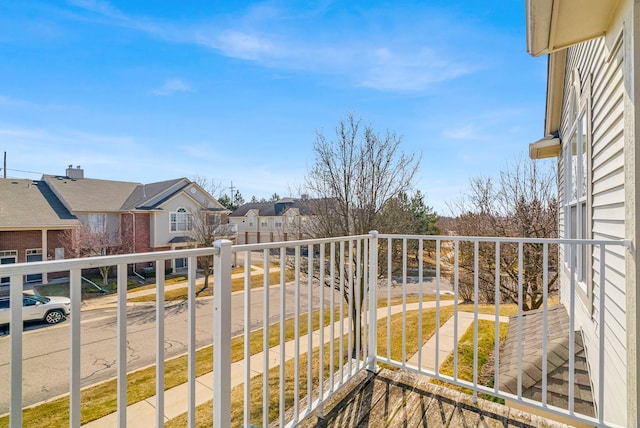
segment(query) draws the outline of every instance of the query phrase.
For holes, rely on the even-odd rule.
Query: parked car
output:
[[[70,299],[66,297],[56,296],[47,297],[27,294],[23,294],[23,321],[29,321],[40,320],[49,324],[55,324],[65,320],[70,313]],[[0,325],[10,324],[10,299],[7,295],[6,297],[0,297]]]

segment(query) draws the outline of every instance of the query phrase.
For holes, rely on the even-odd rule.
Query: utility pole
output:
[[[5,150],[4,152],[4,161],[3,172],[3,176],[6,180],[7,176],[7,154]]]
[[[235,196],[233,183],[232,180],[230,185],[231,199],[231,203],[235,205]]]

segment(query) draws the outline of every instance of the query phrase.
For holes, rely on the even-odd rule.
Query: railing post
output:
[[[231,291],[232,242],[228,240],[216,240],[213,245],[215,249],[214,258],[214,285],[213,354],[213,426],[219,428],[231,426],[231,401],[230,397],[231,385]]]
[[[377,372],[377,290],[378,264],[378,231],[370,231],[369,248],[369,321],[369,345],[367,370],[373,372]]]
[[[10,275],[10,327],[11,351],[10,366],[11,370],[10,379],[10,415],[9,419],[11,428],[17,428],[22,427],[23,383],[23,316],[22,312],[23,304],[23,276],[18,274]]]

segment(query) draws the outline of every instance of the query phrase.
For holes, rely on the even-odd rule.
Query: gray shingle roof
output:
[[[152,209],[158,206],[162,201],[162,200],[152,204],[147,203],[178,183],[184,180],[184,184],[177,189],[178,191],[188,185],[188,181],[182,178],[146,184],[139,184],[124,203],[121,208],[123,210],[129,210],[137,208],[142,209]]]
[[[258,210],[258,216],[279,216],[284,214],[288,210],[292,208],[297,208],[300,212],[301,215],[309,215],[312,213],[314,205],[319,200],[309,199],[285,199],[275,202],[268,202],[246,203],[236,209],[229,217],[243,217],[251,210]]]
[[[73,227],[79,225],[79,221],[69,212],[51,190],[45,182],[26,179],[0,179],[0,228],[15,228],[32,227],[36,228],[53,227]]]
[[[547,313],[548,330],[547,335],[547,403],[568,410],[569,336],[569,320],[565,306],[559,305],[549,309]],[[525,336],[521,343],[523,360],[522,367],[522,397],[542,401],[542,364],[543,314],[542,310],[524,312],[522,330]],[[518,337],[518,317],[513,315],[510,319],[507,337],[500,353],[500,365],[499,376],[500,388],[517,395],[517,384],[518,366],[517,359],[519,342]],[[581,331],[575,331],[575,410],[583,414],[594,415],[594,410],[591,386]]]
[[[69,208],[75,212],[89,211],[98,212],[120,211],[125,203],[140,183],[103,180],[87,178],[79,179],[71,179],[66,177],[45,175],[43,178],[56,193],[59,196],[67,203]]]

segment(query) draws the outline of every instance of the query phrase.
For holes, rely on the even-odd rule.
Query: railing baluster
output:
[[[340,361],[339,370],[340,384],[342,384],[344,380],[344,321],[345,315],[344,311],[345,289],[345,250],[344,241],[340,241],[340,272],[339,277],[340,287],[339,285],[340,293],[340,302],[339,307],[340,311],[339,352]]]
[[[459,283],[459,276],[458,272],[459,264],[459,240],[455,240],[454,245],[454,316],[454,348],[453,352],[454,358],[454,373],[453,375],[454,381],[458,381],[458,313]],[[439,368],[435,367],[436,374],[439,374]],[[436,348],[436,360],[438,357],[438,351]]]
[[[117,336],[118,340],[117,345],[117,405],[118,427],[122,428],[126,427],[127,421],[126,417],[127,413],[127,264],[117,264],[117,271]]]
[[[301,287],[299,271],[300,271],[299,262],[296,271],[294,294],[294,398],[294,423],[298,420],[299,411],[300,367],[300,287]],[[308,259],[311,257],[308,253]],[[307,273],[311,275],[312,271]]]
[[[80,427],[81,421],[81,415],[80,411],[81,405],[81,375],[81,296],[81,269],[72,269],[70,272],[70,283],[71,315],[70,342],[71,346],[70,353],[71,361],[70,384],[70,427]]]
[[[312,303],[313,299],[313,294],[312,287],[313,283],[314,257],[315,246],[310,246],[308,256],[309,265],[307,302],[307,336],[308,340],[307,357],[307,412],[311,411],[312,403],[312,386],[313,338],[313,319],[312,315],[313,309]],[[319,268],[321,271],[321,267],[319,263]]]
[[[439,375],[439,369],[440,361],[439,363],[440,345],[440,337],[439,333],[440,325],[440,288],[439,267],[437,267],[438,273],[436,276],[436,315],[435,338],[435,346],[436,350],[435,361],[435,372]]]
[[[418,243],[419,264],[418,262],[418,277],[419,287],[418,291],[419,295],[418,308],[418,336],[417,340],[418,356],[418,369],[421,370],[422,368],[423,329],[423,261],[424,241],[421,237]],[[438,306],[438,301],[435,305]]]
[[[355,364],[356,371],[360,369],[360,365],[362,352],[361,335],[361,325],[362,321],[361,312],[362,292],[361,259],[361,241],[359,238],[356,242],[356,276],[354,284],[354,292],[355,298],[354,302],[355,308],[355,347],[356,351],[355,355],[356,359]]]
[[[20,274],[10,276],[10,324],[11,346],[11,382],[10,389],[11,393],[10,406],[10,422],[12,428],[22,427],[22,406],[23,358],[23,276]]]
[[[604,424],[604,371],[605,327],[605,273],[606,264],[605,261],[605,247],[602,243],[600,246],[600,257],[599,288],[599,355],[598,364],[599,362],[598,372],[598,405],[597,409],[598,415],[598,420],[600,424]]]
[[[348,320],[349,325],[348,332],[348,346],[349,350],[348,365],[348,377],[350,378],[353,374],[352,370],[353,350],[354,338],[352,337],[354,332],[352,327],[354,321],[353,316],[354,300],[353,261],[353,240],[348,240],[348,276],[349,302],[348,309],[349,313]]]
[[[495,291],[494,301],[495,303],[495,321],[494,344],[494,392],[498,394],[499,388],[499,371],[500,327],[500,272],[501,274],[500,265],[500,241],[496,241],[495,246]]]
[[[477,402],[478,365],[478,329],[479,325],[478,314],[479,286],[479,241],[474,241],[474,335],[473,342],[474,346],[473,361],[473,403]]]
[[[571,252],[571,259],[572,261],[570,271],[570,298],[569,321],[569,370],[568,401],[569,412],[572,416],[574,413],[574,402],[575,380],[575,334],[574,330],[575,316],[575,303],[576,281],[576,267],[577,259],[579,256],[577,244],[570,244]]]
[[[269,357],[270,351],[270,333],[269,329],[270,325],[270,310],[269,306],[270,296],[270,276],[263,268],[263,332],[263,381],[262,426],[269,426],[269,381],[270,361]],[[263,249],[263,267],[268,266],[270,271],[270,264],[269,249]],[[245,269],[252,267],[245,262]]]
[[[406,348],[406,327],[407,323],[406,312],[406,296],[407,274],[407,239],[403,237],[402,244],[403,253],[402,260],[402,326],[402,363],[404,367],[407,361]],[[436,344],[437,342],[437,330],[436,328]]]
[[[543,326],[542,333],[543,337],[542,346],[542,402],[543,406],[547,406],[547,398],[548,384],[547,386],[548,364],[548,244],[544,242],[543,251]]]
[[[197,257],[190,256],[188,259],[188,321],[187,325],[188,331],[188,419],[188,426],[194,428],[196,424],[196,416],[195,412],[196,406],[196,343],[196,279]]]
[[[522,389],[523,343],[522,344],[523,338],[523,243],[521,240],[518,244],[518,335],[517,358],[517,364],[518,368],[517,373],[517,396],[519,400],[522,399]]]
[[[164,414],[164,387],[165,369],[164,365],[165,359],[164,343],[165,329],[165,260],[155,260],[156,280],[156,426],[159,427],[163,426],[165,421]]]
[[[369,239],[363,239],[362,242],[362,283],[362,306],[360,319],[362,320],[362,336],[363,366],[368,360],[368,325],[369,323],[367,318],[369,298],[369,284],[368,280],[369,276],[369,254],[368,247]],[[367,346],[365,346],[365,341],[367,341]]]
[[[246,427],[250,426],[250,412],[251,390],[251,301],[251,253],[245,250],[244,255],[244,359],[245,365],[244,388],[244,424]],[[268,278],[269,265],[263,265],[263,276]],[[268,354],[268,348],[263,351]],[[266,377],[266,371],[262,374]]]
[[[391,299],[392,277],[392,249],[393,239],[388,237],[387,254],[387,333],[387,360],[391,361]]]
[[[231,276],[232,254],[231,241],[225,240],[214,241],[214,258],[213,339],[213,427],[227,427],[231,425]]]
[[[369,251],[370,255],[369,260],[369,315],[369,349],[368,356],[369,360],[368,365],[368,370],[374,372],[376,371],[377,352],[377,341],[378,337],[377,326],[377,299],[378,255],[378,235],[377,231],[371,231],[370,236]]]
[[[324,299],[325,277],[326,263],[325,244],[320,244],[319,263],[319,299],[320,303],[319,310],[319,360],[318,389],[319,387],[318,396],[319,398],[318,411],[319,418],[323,416],[322,405],[324,398],[324,348],[325,344],[324,337],[324,309],[325,303]],[[310,410],[311,408],[311,398],[310,400]],[[332,324],[330,328],[334,328]]]
[[[330,247],[330,285],[331,283],[330,292],[330,324],[331,328],[329,330],[330,337],[329,358],[329,377],[330,381],[329,390],[329,394],[334,391],[335,378],[334,380],[334,369],[335,347],[334,343],[335,337],[335,284],[335,263],[336,259],[335,248],[335,242],[331,242]]]
[[[285,269],[284,271],[285,261],[285,249],[281,247],[280,256],[280,339],[280,356],[281,360],[286,359],[285,332],[285,326],[286,306],[285,302],[286,296]],[[285,406],[285,364],[279,364],[279,423],[282,428],[284,426]],[[300,246],[295,246],[295,270],[294,274],[296,278],[299,278],[300,265]]]

